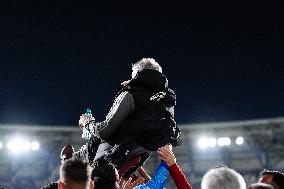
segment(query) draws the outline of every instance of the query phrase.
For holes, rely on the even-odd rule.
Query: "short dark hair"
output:
[[[274,189],[274,187],[272,185],[263,183],[256,183],[251,185],[250,185],[248,189]]]
[[[93,168],[91,175],[91,179],[94,183],[94,189],[113,189],[115,188],[116,176],[116,169],[114,165],[110,162],[107,160],[103,158],[98,158],[100,159],[96,160],[92,166]]]
[[[260,174],[260,176],[268,175],[272,175],[273,176],[272,179],[273,185],[274,185],[279,188],[284,188],[284,174],[282,172],[273,170],[263,170]]]
[[[67,184],[68,186],[69,184],[71,185],[74,183],[81,185],[86,185],[90,177],[88,163],[80,159],[76,158],[72,158],[63,162],[60,169],[60,180]]]

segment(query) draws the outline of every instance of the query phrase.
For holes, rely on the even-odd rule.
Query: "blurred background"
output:
[[[221,165],[226,165],[240,172],[244,177],[248,185],[257,182],[260,172],[264,169],[284,171],[284,118],[278,118],[225,122],[190,124],[183,124],[179,125],[182,131],[182,137],[184,144],[173,149],[178,163],[194,188],[200,188],[200,183],[203,175],[211,168]],[[1,125],[0,130],[0,185],[10,188],[28,188],[35,189],[52,181],[56,181],[59,179],[60,153],[63,146],[71,143],[77,151],[85,142],[81,137],[81,131],[79,127],[73,126],[63,126],[57,127],[51,126]],[[151,176],[160,162],[155,152],[143,167]],[[166,188],[176,188],[170,177],[166,184]]]
[[[143,57],[152,57],[161,65],[171,87],[177,95],[177,105],[175,111],[175,119],[182,132],[184,144],[174,150],[178,162],[195,189],[200,188],[200,180],[205,172],[216,165],[225,164],[239,171],[245,178],[248,184],[255,182],[260,171],[265,168],[283,171],[284,85],[284,21],[283,6],[274,2],[234,1],[163,1],[159,0],[143,1],[94,1],[90,2],[56,1],[32,1],[2,0],[0,4],[0,184],[9,188],[36,188],[58,179],[60,149],[67,144],[73,144],[76,150],[85,142],[81,137],[81,131],[77,125],[79,117],[87,108],[91,108],[98,121],[103,121],[112,103],[116,89],[122,81],[130,79],[131,73],[131,65]],[[159,161],[154,154],[144,167],[151,175]],[[170,179],[167,184],[167,188],[174,188]]]

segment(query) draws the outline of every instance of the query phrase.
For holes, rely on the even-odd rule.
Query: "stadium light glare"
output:
[[[231,139],[228,137],[222,137],[218,138],[218,140],[217,142],[218,146],[222,146],[220,147],[224,146],[227,146],[231,144]]]
[[[217,145],[221,147],[225,146],[229,146],[231,143],[231,139],[228,137],[220,137],[217,139],[213,137],[208,138],[206,137],[201,137],[198,141],[198,145],[199,147],[204,149],[210,147],[216,147]],[[241,140],[240,138],[239,140]]]
[[[30,142],[26,141],[23,141],[22,145],[21,143],[23,150],[27,151],[30,150],[31,146]]]
[[[24,140],[20,138],[15,138],[11,140],[10,140],[7,145],[8,150],[15,154],[19,154],[24,152],[32,150],[33,151],[39,150],[39,142],[35,141],[31,142],[26,140]]]
[[[236,138],[236,141],[235,141],[237,145],[242,145],[244,141],[244,138],[240,136]]]
[[[219,137],[217,142],[218,146],[222,146],[221,147],[225,145],[224,138],[220,137],[220,139]]]
[[[231,144],[231,139],[229,137],[225,137],[225,145],[227,145],[227,146]]]
[[[198,142],[198,146],[203,149],[207,148],[208,146],[208,138],[207,137],[203,137],[199,139]]]
[[[208,146],[213,147],[215,147],[217,143],[217,142],[216,138],[212,138],[214,137],[208,139]]]
[[[0,143],[0,148],[1,150],[3,146],[1,140]]]
[[[22,152],[22,151],[26,149],[24,147],[23,149],[23,144],[25,144],[25,140],[24,142],[23,140],[19,138],[16,138],[8,142],[7,146],[10,151],[17,154]]]
[[[31,144],[31,149],[34,151],[39,150],[39,142],[35,141],[34,140]]]

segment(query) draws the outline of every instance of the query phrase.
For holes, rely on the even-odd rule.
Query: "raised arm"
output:
[[[85,127],[87,126],[93,134],[99,137],[104,140],[108,138],[114,131],[118,126],[127,116],[127,115],[133,111],[135,107],[134,100],[132,94],[127,91],[123,91],[119,96],[117,96],[110,110],[107,115],[105,120],[101,122],[96,122],[93,120],[88,120],[88,117],[84,114],[83,113],[80,117],[79,123]]]
[[[167,164],[163,161],[161,161],[161,162],[156,170],[154,175],[152,179],[150,181],[146,183],[135,187],[134,189],[163,189],[163,187],[167,179],[169,172]]]
[[[172,146],[170,145],[165,145],[165,146],[158,149],[158,154],[161,160],[165,161],[168,166],[169,166],[170,174],[174,181],[177,187],[177,189],[192,189],[191,185],[190,184],[186,178],[184,174],[176,162],[176,159],[172,150]]]

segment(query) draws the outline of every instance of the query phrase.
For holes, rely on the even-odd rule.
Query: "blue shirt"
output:
[[[160,165],[158,167],[155,172],[154,176],[151,180],[144,184],[140,185],[137,186],[132,189],[163,189],[163,187],[169,174],[169,169],[165,162],[163,161],[161,161]]]

